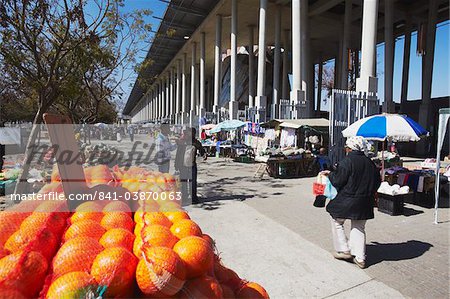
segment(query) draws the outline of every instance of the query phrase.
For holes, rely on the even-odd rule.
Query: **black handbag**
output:
[[[326,196],[322,195],[317,195],[314,201],[313,206],[320,208],[321,208],[325,207],[326,199],[327,199]]]

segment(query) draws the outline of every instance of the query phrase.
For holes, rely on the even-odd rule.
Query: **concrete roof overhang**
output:
[[[176,66],[176,62],[185,52],[187,56],[187,64],[190,65],[192,42],[200,43],[200,32],[206,32],[206,73],[211,75],[214,65],[214,50],[216,15],[222,15],[222,50],[230,49],[231,11],[231,0],[219,0],[215,1],[201,0],[172,0],[158,32],[161,36],[156,37],[147,56],[155,60],[157,64],[151,66],[144,72],[151,75],[154,81],[157,77]],[[336,57],[339,52],[339,44],[343,34],[343,23],[345,11],[345,0],[309,0],[309,32],[311,43],[311,58],[314,63],[318,62],[320,56],[323,61]],[[420,24],[426,22],[428,15],[429,0],[394,0],[394,37],[404,35],[406,19],[410,19],[413,31],[417,29]],[[238,33],[237,40],[238,46],[247,46],[249,38],[249,26],[255,26],[255,37],[254,44],[257,45],[259,10],[259,0],[238,1]],[[269,0],[267,13],[266,36],[267,45],[273,45],[275,38],[275,14],[277,5],[281,5],[282,13],[282,31],[291,29],[291,0]],[[177,17],[176,19],[180,27],[188,27],[176,31],[175,36],[180,42],[168,42],[164,33],[171,26],[163,24],[170,24],[174,13],[170,7],[172,5],[181,5],[185,8],[194,8],[205,12],[206,17],[193,16]],[[363,0],[352,0],[352,16],[350,45],[351,49],[359,49],[361,45],[362,8]],[[128,114],[146,92],[136,81],[123,113]],[[384,38],[384,1],[380,0],[378,18],[378,42],[382,42]],[[438,22],[449,19],[449,4],[447,0],[438,0]],[[158,50],[159,45],[167,46]],[[189,2],[190,6],[182,3]],[[190,39],[183,39],[186,35]]]

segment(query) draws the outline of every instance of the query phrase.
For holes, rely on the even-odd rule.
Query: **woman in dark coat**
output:
[[[339,164],[334,171],[329,173],[329,179],[333,186],[338,190],[338,194],[334,199],[330,201],[326,208],[332,218],[332,225],[333,241],[335,249],[334,257],[338,259],[352,259],[361,268],[365,268],[365,224],[367,220],[374,218],[374,214],[375,194],[381,183],[380,173],[375,165],[366,155],[368,148],[368,142],[363,138],[358,136],[347,138],[346,145],[347,156]],[[351,219],[351,231],[348,241],[343,226],[346,219]]]

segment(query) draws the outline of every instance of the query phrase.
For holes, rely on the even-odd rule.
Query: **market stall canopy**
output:
[[[246,123],[238,120],[226,120],[226,121],[219,123],[216,127],[211,130],[210,129],[210,133],[217,133],[221,131],[229,131],[238,129],[243,127],[247,124]]]
[[[428,133],[425,129],[412,119],[405,115],[395,114],[381,114],[367,117],[359,120],[352,124],[344,130],[342,131],[343,137],[347,138],[353,136],[360,136],[370,140],[385,141],[386,139],[390,139],[396,142],[419,141],[422,136],[428,135]]]
[[[205,124],[207,125],[202,125],[201,127],[202,131],[203,129],[206,130],[210,130],[215,128],[217,126],[214,124]]]
[[[439,223],[438,222],[438,206],[439,196],[440,186],[439,188],[440,182],[439,177],[440,165],[441,151],[444,141],[445,134],[448,129],[448,125],[450,117],[450,108],[443,108],[439,110],[439,121],[438,134],[437,151],[436,164],[436,168],[435,175],[436,173],[435,188],[435,224]]]
[[[280,127],[284,127],[289,128],[298,129],[305,126],[312,127],[329,127],[329,120],[321,118],[316,118],[314,119],[298,119],[284,120],[280,123]]]
[[[20,145],[21,143],[20,128],[0,127],[0,144],[5,145]]]

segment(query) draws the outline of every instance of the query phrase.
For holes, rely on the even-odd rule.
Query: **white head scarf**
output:
[[[366,139],[360,136],[353,136],[346,139],[346,146],[354,151],[358,151],[363,152],[367,155],[367,154],[369,150],[370,146]]]

